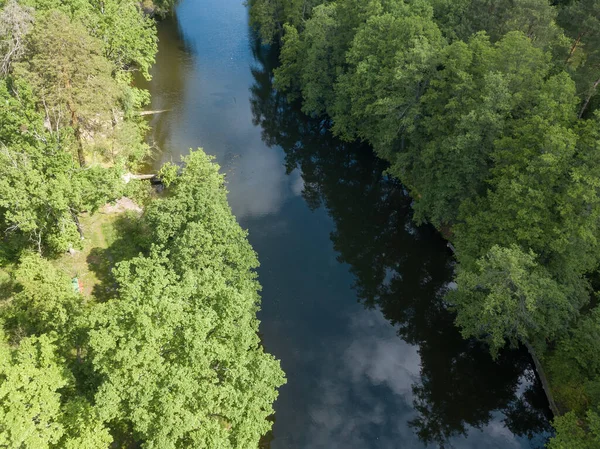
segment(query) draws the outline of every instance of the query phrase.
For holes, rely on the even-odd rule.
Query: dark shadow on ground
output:
[[[139,215],[135,213],[124,213],[113,223],[114,233],[111,237],[109,245],[106,249],[102,248],[93,248],[87,258],[88,267],[90,271],[94,272],[100,282],[94,286],[92,293],[98,302],[104,302],[114,297],[116,293],[117,287],[113,274],[113,270],[120,262],[134,258],[144,251],[145,243],[143,228]]]

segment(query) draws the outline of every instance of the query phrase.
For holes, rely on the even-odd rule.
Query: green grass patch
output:
[[[118,262],[136,256],[139,252],[139,246],[135,237],[139,223],[139,213],[126,211],[109,213],[99,212],[92,215],[86,214],[79,218],[86,238],[82,241],[83,249],[73,254],[65,254],[54,262],[56,266],[64,272],[71,278],[77,277],[81,282],[84,296],[93,296],[100,301],[109,299],[113,294],[116,288],[112,275],[112,270]]]

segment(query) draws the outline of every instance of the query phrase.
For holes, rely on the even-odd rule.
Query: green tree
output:
[[[416,1],[409,4],[402,2],[371,2],[371,13],[365,23],[359,27],[347,54],[348,71],[340,76],[336,87],[336,102],[333,115],[334,131],[346,138],[359,138],[369,141],[382,156],[392,158],[390,150],[398,143],[402,147],[402,134],[411,127],[418,110],[417,106],[429,80],[435,71],[440,51],[444,44],[440,31],[432,19],[433,10],[426,2]]]
[[[497,140],[511,131],[511,124],[515,119],[526,116],[540,101],[539,96],[547,95],[546,80],[552,67],[547,53],[535,47],[529,38],[518,32],[511,32],[493,46],[483,32],[473,36],[468,43],[456,42],[444,49],[439,56],[440,68],[433,74],[419,104],[419,117],[407,139],[405,149],[391,155],[393,164],[390,171],[409,186],[415,199],[416,221],[428,221],[439,227],[456,221],[460,205],[466,200],[476,198],[484,193],[493,163],[492,156]]]
[[[59,253],[78,246],[80,238],[77,216],[84,211],[94,211],[118,195],[122,182],[119,177],[120,168],[105,169],[97,166],[82,170],[68,150],[70,134],[61,129],[51,132],[44,126],[42,114],[37,111],[36,98],[27,84],[21,80],[11,84],[3,80],[0,84],[0,100],[5,106],[0,111],[0,119],[3,125],[0,130],[0,221],[5,249],[14,256],[24,248],[31,247],[41,253]]]
[[[8,344],[4,331],[0,330],[0,418],[0,445],[8,449],[108,449],[112,440],[109,431],[98,418],[98,412],[83,398],[69,399],[73,377],[65,365],[65,361],[56,355],[57,351],[52,337],[45,335],[28,337],[21,340],[17,346]]]
[[[60,422],[60,393],[57,391],[68,383],[69,376],[56,356],[52,340],[47,336],[24,338],[16,348],[11,348],[1,330],[0,332],[0,445],[10,449],[48,449],[56,446],[64,433],[64,429]]]
[[[331,87],[336,81],[336,71],[341,61],[332,60],[337,49],[334,42],[338,30],[335,4],[317,6],[312,17],[307,23],[300,43],[296,28],[290,25],[286,25],[281,57],[282,67],[274,73],[278,83],[283,89],[299,84],[301,87],[303,99],[303,110],[310,114],[322,114],[334,103],[335,95]]]
[[[73,190],[68,178],[62,172],[59,177],[46,176],[52,167],[36,166],[35,162],[43,163],[41,157],[45,154],[52,155],[52,147],[35,158],[28,152],[14,148],[5,147],[0,149],[0,190],[3,194],[0,198],[0,217],[4,233],[4,239],[10,251],[18,253],[23,247],[32,247],[40,253],[49,252],[62,252],[71,247],[78,247],[79,238],[77,226],[69,202]],[[73,168],[70,155],[63,153],[66,157],[66,167]],[[62,151],[53,151],[58,158],[46,160],[50,162],[60,160]]]
[[[550,440],[547,446],[548,449],[594,449],[600,446],[600,414],[591,410],[587,414],[587,426],[589,426],[589,431],[582,427],[582,422],[573,412],[569,412],[562,416],[557,417],[553,420],[556,431],[556,436]]]
[[[502,0],[498,1],[486,0],[472,0],[465,13],[465,21],[467,21],[470,34],[480,31],[486,31],[493,41],[498,41],[510,31],[519,31],[526,35],[536,47],[548,49],[554,46],[562,46],[562,31],[558,26],[556,22],[558,11],[548,0]],[[468,38],[466,34],[463,38]]]
[[[312,115],[332,114],[336,99],[336,92],[332,88],[346,69],[346,55],[353,41],[357,29],[373,13],[381,10],[381,2],[359,2],[355,0],[350,0],[337,3],[327,3],[313,7],[311,17],[300,26],[285,24],[280,59],[281,65],[273,71],[277,88],[285,90],[290,100],[295,100],[297,92],[301,94],[303,101],[302,108],[305,113]]]
[[[155,22],[143,12],[136,2],[129,0],[90,0],[90,10],[78,16],[93,36],[97,37],[103,44],[103,55],[112,62],[117,70],[124,71],[140,70],[146,79],[150,79],[149,70],[154,63],[157,50],[157,42]]]
[[[282,36],[283,26],[286,23],[296,27],[302,27],[305,20],[307,20],[310,16],[312,8],[326,2],[326,0],[247,0],[250,7],[250,19],[252,24],[257,27],[262,38],[265,43],[272,43]]]
[[[580,109],[580,117],[584,115],[592,99],[596,94],[597,88],[600,83],[600,0],[576,0],[562,10],[559,17],[559,22],[571,40],[570,49],[565,61],[574,69],[574,76],[578,84],[578,89],[582,99],[582,105]]]
[[[460,261],[467,264],[480,257],[495,243],[506,247],[516,242],[524,248],[530,248],[540,257],[540,261],[556,279],[573,289],[572,302],[580,306],[587,301],[588,291],[582,275],[595,269],[598,262],[597,249],[597,219],[600,205],[597,188],[598,152],[597,126],[595,119],[575,124],[576,106],[573,86],[564,74],[547,80],[532,114],[514,122],[504,136],[496,141],[492,157],[495,163],[486,196],[472,202],[466,202],[461,209],[460,216],[464,221],[455,228]]]
[[[227,204],[222,175],[202,152],[195,152],[185,159],[186,165],[181,174],[170,186],[168,198],[154,201],[147,211],[144,220],[152,246],[146,254],[120,264],[115,272],[119,286],[119,298],[97,306],[89,346],[94,368],[103,380],[95,397],[106,421],[124,423],[150,448],[225,447],[254,447],[272,425],[266,418],[273,413],[272,404],[277,396],[276,388],[284,381],[278,362],[263,352],[257,333],[258,285],[254,269],[257,265],[256,257]]]
[[[498,246],[492,247],[486,256],[478,260],[474,271],[460,266],[456,279],[458,289],[449,295],[449,300],[457,310],[457,322],[465,336],[482,338],[489,343],[492,353],[497,354],[499,349],[505,346],[507,340],[514,344],[520,341],[536,341],[541,338],[554,338],[565,328],[575,311],[569,300],[569,291],[553,279],[547,271],[537,263],[535,253],[523,251],[515,245],[505,248]]]
[[[24,78],[30,83],[46,114],[46,120],[51,128],[72,127],[76,139],[78,159],[81,166],[85,166],[84,141],[84,131],[90,131],[111,120],[111,109],[115,106],[118,93],[117,86],[111,75],[113,67],[102,55],[102,45],[100,41],[90,36],[82,24],[57,11],[52,11],[38,22],[30,38],[26,61],[16,65],[16,75]]]
[[[4,307],[2,313],[5,322],[4,327],[6,331],[10,330],[12,335],[36,335],[53,333],[59,335],[64,348],[70,349],[74,346],[73,341],[68,338],[75,331],[76,323],[83,310],[83,300],[81,296],[73,291],[70,279],[48,261],[42,258],[37,254],[25,254],[21,259],[14,275],[15,292],[12,298]]]
[[[108,427],[100,420],[98,410],[83,398],[79,397],[75,397],[66,403],[62,408],[62,421],[65,432],[63,437],[59,443],[55,446],[55,449],[108,449],[112,447],[113,438]]]

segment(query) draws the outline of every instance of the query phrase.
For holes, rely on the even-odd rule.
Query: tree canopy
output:
[[[144,254],[120,264],[115,275],[120,286],[119,297],[100,305],[92,316],[89,345],[92,362],[96,371],[103,379],[95,399],[108,420],[127,421],[149,448],[228,447],[234,448],[251,447],[271,428],[266,418],[273,413],[272,404],[277,396],[276,390],[283,382],[282,372],[273,357],[264,353],[257,334],[258,284],[254,270],[258,264],[256,256],[227,204],[226,193],[218,167],[203,153],[198,151],[185,158],[185,169],[171,185],[169,197],[153,202],[146,212],[143,223],[151,243]]]
[[[107,301],[86,301],[72,289],[70,279],[49,261],[34,253],[24,253],[12,275],[13,285],[11,296],[0,304],[0,320],[3,324],[3,336],[0,396],[6,395],[0,415],[0,438],[7,438],[7,447],[90,448],[108,447],[111,440],[123,445],[132,440],[148,448],[253,447],[269,431],[278,387],[286,381],[277,361],[263,351],[258,334],[259,284],[256,278],[257,258],[227,204],[224,180],[217,165],[200,150],[185,158],[183,170],[170,184],[168,197],[152,201],[138,225],[147,232],[138,247],[139,255],[119,262],[112,272],[118,288]]]

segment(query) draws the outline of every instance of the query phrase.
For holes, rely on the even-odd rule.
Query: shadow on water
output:
[[[184,38],[183,31],[177,17],[176,9],[170,18],[158,22],[157,26],[160,39],[158,52],[156,58],[155,67],[165,67],[169,70],[152,71],[153,78],[158,76],[162,91],[160,96],[151,96],[151,104],[145,106],[145,109],[156,111],[165,111],[147,117],[149,131],[146,138],[151,150],[145,170],[150,172],[160,165],[169,149],[167,143],[171,139],[174,128],[173,124],[182,120],[182,112],[180,106],[183,102],[183,96],[186,91],[186,75],[192,62],[191,55],[194,49],[190,45],[189,41]],[[136,72],[134,79],[135,86],[152,92],[152,85],[157,83],[157,80],[147,80],[140,74]],[[171,162],[179,162],[179,157],[170,155]]]
[[[436,445],[441,448],[452,447],[450,440],[455,437],[466,436],[470,428],[482,428],[500,415],[503,426],[514,435],[529,437],[531,447],[542,447],[550,430],[548,405],[530,358],[525,350],[505,350],[495,362],[485,346],[473,340],[464,340],[455,326],[453,313],[447,309],[443,299],[452,278],[453,260],[442,238],[429,226],[416,227],[412,221],[410,200],[399,182],[385,175],[386,163],[375,156],[365,144],[340,142],[330,134],[328,120],[304,116],[297,104],[288,104],[285,97],[273,88],[272,70],[277,63],[277,50],[260,46],[254,38],[252,48],[256,63],[252,70],[255,83],[251,88],[251,104],[255,125],[262,127],[262,140],[270,147],[278,146],[283,148],[288,175],[297,168],[301,171],[304,184],[302,195],[311,208],[325,207],[334,222],[334,230],[330,235],[340,263],[347,263],[354,277],[354,288],[361,303],[367,308],[378,308],[397,329],[398,337],[417,347],[421,362],[419,379],[412,384],[413,404],[417,416],[407,423],[423,443]]]

